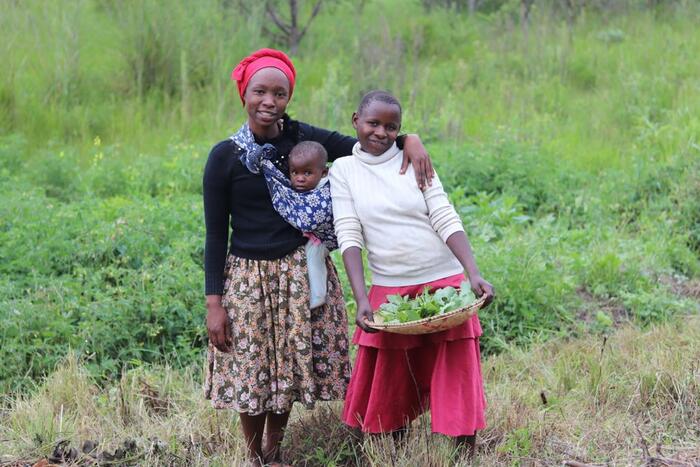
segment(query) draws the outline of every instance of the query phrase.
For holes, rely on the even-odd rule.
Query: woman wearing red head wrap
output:
[[[285,111],[294,89],[296,74],[292,61],[281,51],[262,49],[243,59],[231,73],[248,116],[247,121],[236,134],[214,146],[209,155],[203,178],[203,189],[206,231],[205,254],[205,286],[209,348],[205,392],[215,408],[230,408],[238,411],[253,465],[279,461],[279,448],[292,404],[298,401],[309,409],[318,401],[343,399],[350,373],[348,356],[347,317],[341,288],[333,262],[327,261],[328,277],[326,305],[309,310],[309,289],[304,246],[306,238],[283,219],[275,210],[264,178],[249,161],[263,150],[283,173],[288,173],[287,157],[294,144],[310,139],[324,145],[330,161],[351,154],[356,139],[290,119]],[[404,152],[410,154],[420,186],[432,178],[432,167],[419,138],[407,135]]]
[[[231,75],[231,79],[237,82],[238,90],[242,103],[246,104],[243,97],[251,77],[258,71],[264,68],[271,67],[276,68],[284,73],[289,82],[289,100],[291,98],[295,82],[296,71],[293,64],[287,55],[278,50],[265,48],[258,51],[245,58],[236,66]]]

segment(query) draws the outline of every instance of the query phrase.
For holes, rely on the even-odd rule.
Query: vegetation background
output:
[[[698,462],[700,380],[697,313],[700,290],[700,40],[700,2],[693,0],[386,0],[298,2],[107,0],[3,0],[0,18],[0,341],[0,387],[5,395],[0,416],[0,453],[14,459],[50,454],[57,441],[100,437],[106,447],[129,435],[141,448],[133,463],[214,464],[241,458],[235,422],[207,408],[197,393],[205,339],[203,300],[201,174],[210,146],[233,132],[245,118],[229,74],[239,58],[264,45],[294,49],[299,81],[289,113],[315,125],[351,133],[350,116],[362,93],[380,87],[396,93],[405,107],[404,130],[420,134],[467,227],[484,276],[496,285],[499,300],[481,314],[491,422],[483,443],[484,463],[559,462],[564,458],[621,464],[665,458],[661,451],[650,454],[646,439],[669,448],[677,462]],[[452,463],[450,447],[417,429],[413,450],[376,441],[356,442],[344,434],[307,447],[302,435],[291,431],[288,450],[299,465],[334,465],[370,462],[412,465],[429,454],[433,465]],[[300,32],[308,23],[305,35],[296,42],[273,21],[292,25],[288,8],[297,3]],[[662,334],[672,353],[650,346],[626,355],[622,349]],[[327,426],[337,407],[308,418],[304,427]],[[618,354],[604,363],[605,339],[619,336]],[[613,431],[622,439],[615,450],[605,443]],[[164,444],[147,439],[155,431]],[[181,423],[184,431],[163,429]],[[615,335],[620,325],[633,327]]]

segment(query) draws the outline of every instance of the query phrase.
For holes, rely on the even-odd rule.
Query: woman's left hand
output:
[[[471,288],[475,295],[479,298],[486,294],[486,300],[484,306],[488,306],[493,300],[495,293],[493,286],[488,282],[480,276],[476,276],[470,279]]]
[[[404,174],[408,168],[409,163],[413,166],[416,180],[420,189],[423,190],[431,185],[434,172],[431,160],[418,135],[410,134],[405,136],[403,158],[400,174]]]

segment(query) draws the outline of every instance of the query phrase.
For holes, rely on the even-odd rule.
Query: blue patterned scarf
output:
[[[306,192],[297,192],[292,188],[290,180],[270,161],[277,153],[276,148],[268,143],[261,146],[255,142],[254,136],[246,122],[230,139],[241,149],[240,161],[251,173],[256,174],[262,173],[265,178],[274,208],[282,218],[294,227],[303,232],[310,232],[317,236],[330,251],[338,247],[333,225],[333,219],[330,187],[329,183],[321,183],[318,187]]]

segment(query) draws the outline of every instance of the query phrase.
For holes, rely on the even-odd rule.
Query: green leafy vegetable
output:
[[[393,295],[387,297],[388,302],[381,305],[378,312],[384,323],[391,324],[404,323],[442,314],[464,307],[474,302],[476,298],[467,282],[462,282],[459,290],[449,287],[439,289],[433,293],[427,288],[419,295],[415,299],[411,299],[407,296]]]

